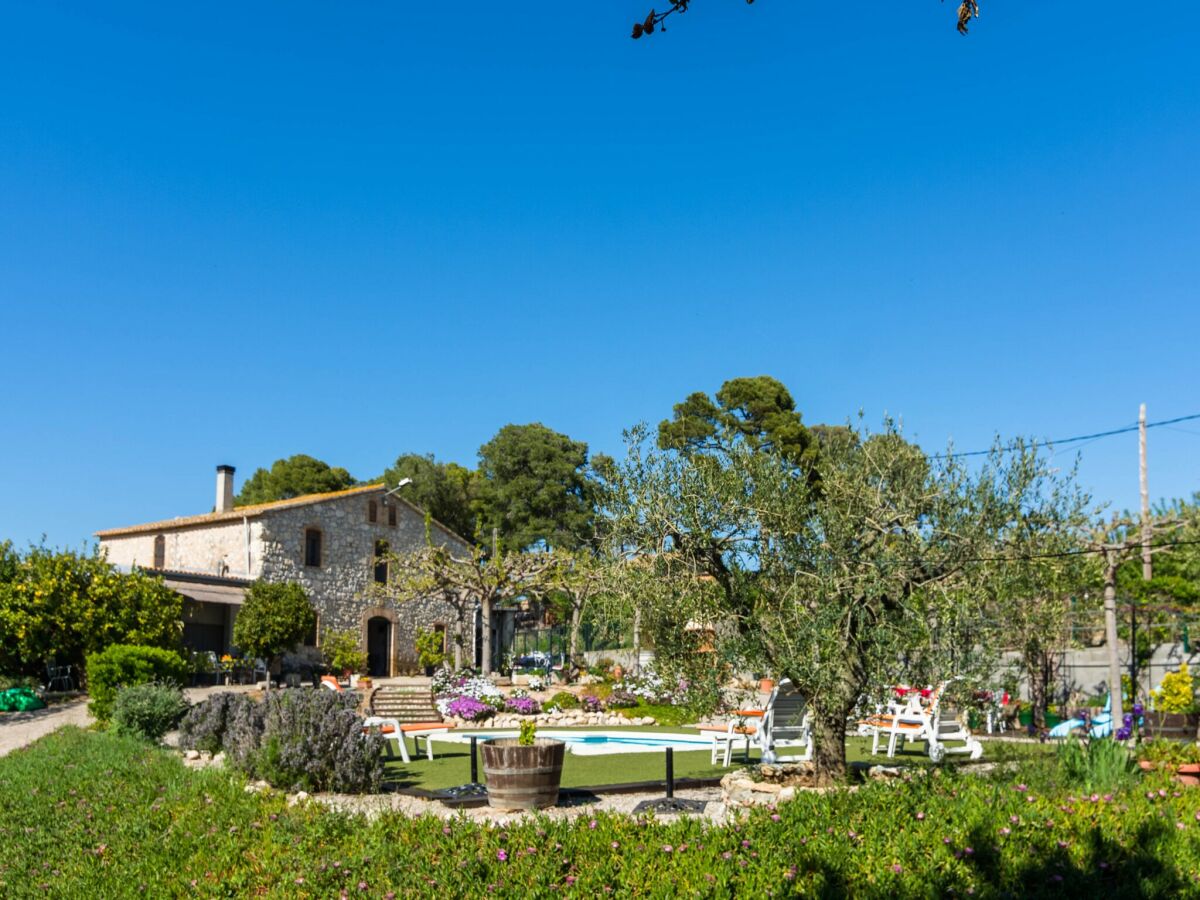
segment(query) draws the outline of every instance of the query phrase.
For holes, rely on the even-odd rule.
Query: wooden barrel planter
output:
[[[1143,721],[1143,736],[1188,742],[1195,742],[1200,724],[1200,713],[1166,713],[1155,711],[1146,711]]]
[[[533,745],[521,746],[515,738],[488,740],[481,746],[489,805],[494,808],[506,810],[523,810],[547,808],[557,803],[565,749],[565,742],[540,737]]]

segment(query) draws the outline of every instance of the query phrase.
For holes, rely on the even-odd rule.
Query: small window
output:
[[[307,528],[304,533],[304,565],[311,567],[320,567],[322,551],[322,534],[320,530],[315,528]]]
[[[370,500],[368,504],[368,521],[371,523],[376,523],[378,519],[378,506],[376,500]]]
[[[165,537],[162,535],[157,535],[154,539],[153,559],[154,559],[153,565],[155,569],[165,569]]]
[[[394,528],[397,524],[397,511],[395,505],[389,505],[387,509],[387,525]]]
[[[381,584],[386,584],[388,580],[388,573],[389,567],[387,556],[389,549],[388,541],[376,541],[375,545],[374,582]]]

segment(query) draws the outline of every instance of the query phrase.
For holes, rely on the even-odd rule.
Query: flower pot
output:
[[[762,678],[759,683],[759,690],[763,693],[770,693],[774,688],[775,684],[773,680],[769,678]]]
[[[490,807],[504,810],[525,810],[546,808],[557,804],[565,747],[565,742],[540,737],[533,745],[522,746],[516,738],[488,740],[481,747]]]
[[[1156,767],[1156,763],[1153,761],[1143,759],[1138,761],[1139,768],[1144,771],[1153,771]]]
[[[1195,741],[1200,723],[1200,713],[1166,713],[1159,711],[1147,711],[1144,716],[1143,727],[1143,734],[1148,737],[1161,738],[1190,742]]]
[[[1181,775],[1196,776],[1200,776],[1200,763],[1186,763],[1178,766],[1178,773]]]
[[[1064,720],[1058,715],[1047,711],[1045,714],[1045,727],[1049,729],[1054,727],[1061,723]]]
[[[1027,728],[1032,725],[1033,719],[1033,714],[1031,709],[1027,708],[1023,708],[1019,710],[1017,718],[1020,725]]]

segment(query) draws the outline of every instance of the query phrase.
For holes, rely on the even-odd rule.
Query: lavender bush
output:
[[[230,712],[238,702],[246,699],[242,695],[231,692],[220,692],[212,695],[202,702],[191,707],[180,724],[180,748],[191,749],[215,754],[220,751],[223,747]]]
[[[254,761],[255,774],[280,788],[351,793],[377,791],[383,775],[383,736],[377,735],[363,736],[363,721],[356,711],[357,698],[322,690],[273,692],[264,702],[261,745]]]

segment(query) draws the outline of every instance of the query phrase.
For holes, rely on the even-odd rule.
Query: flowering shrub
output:
[[[345,792],[369,792],[377,790],[383,775],[383,737],[376,734],[363,736],[363,719],[356,713],[357,697],[324,690],[290,691],[271,693],[263,703],[261,744],[254,761],[254,773],[279,788]]]
[[[189,711],[181,727],[180,747],[208,751],[224,750],[231,766],[280,788],[353,792],[377,791],[383,774],[383,739],[380,735],[362,736],[362,719],[356,712],[357,697],[324,690],[293,690],[271,693],[260,702],[248,694],[217,693]]]
[[[596,713],[601,712],[604,708],[603,702],[596,696],[585,694],[579,698],[582,707],[585,712],[592,713]]]
[[[505,711],[517,713],[523,715],[535,715],[540,712],[541,708],[539,703],[533,698],[512,696],[507,699],[505,703]]]
[[[544,691],[547,685],[544,677],[540,675],[533,675],[529,677],[528,685],[530,690],[535,691]]]
[[[1194,681],[1186,662],[1182,662],[1178,671],[1164,674],[1159,691],[1151,691],[1151,701],[1155,710],[1165,713],[1190,713],[1196,711]]]
[[[495,707],[469,696],[462,695],[449,699],[439,699],[436,704],[439,711],[443,716],[454,717],[470,721],[480,721],[490,717],[495,713]]]
[[[180,737],[179,744],[182,749],[192,749],[215,754],[222,750],[230,711],[236,704],[250,701],[242,695],[231,692],[218,692],[190,708],[180,723]]]

